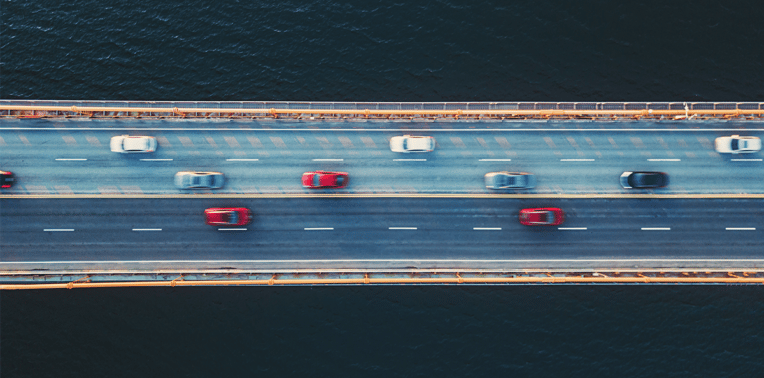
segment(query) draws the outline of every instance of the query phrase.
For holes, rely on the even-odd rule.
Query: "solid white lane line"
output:
[[[479,159],[479,161],[492,162],[504,162],[511,161],[511,159]]]
[[[160,228],[133,228],[132,231],[162,231],[162,229]]]
[[[59,161],[87,161],[87,159],[83,158],[57,158],[54,160]]]
[[[389,227],[389,230],[417,230],[417,227]]]
[[[44,229],[44,231],[52,232],[67,231],[76,231],[73,229]]]
[[[312,159],[312,161],[317,162],[341,162],[345,160],[343,159],[330,159],[326,158],[328,159]]]
[[[661,227],[652,228],[646,227],[644,227],[640,229],[642,230],[649,231],[666,231],[672,229],[668,227],[661,228]]]
[[[660,162],[672,162],[681,161],[681,159],[647,159],[647,161]]]
[[[761,159],[731,159],[731,161],[759,161],[759,162],[763,160]]]
[[[245,231],[248,229],[246,228],[218,228],[219,231]]]
[[[560,159],[561,162],[572,162],[595,161],[595,159]]]
[[[259,161],[259,159],[240,159],[235,158],[231,159],[226,159],[226,161]]]
[[[727,227],[726,230],[735,231],[754,231],[757,229],[755,228],[736,227]]]
[[[395,161],[425,161],[428,159],[392,159]]]
[[[495,228],[479,227],[473,227],[473,230],[502,230],[502,228]]]
[[[147,159],[140,159],[140,161],[173,161],[173,159],[151,159],[145,158]]]
[[[587,230],[587,227],[558,227],[559,230]]]
[[[319,230],[334,230],[334,228],[304,228],[304,230],[308,231]]]

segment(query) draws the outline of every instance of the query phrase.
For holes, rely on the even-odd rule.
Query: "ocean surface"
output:
[[[764,4],[759,1],[466,1],[240,1],[116,0],[106,1],[0,0],[0,99],[387,101],[764,101]],[[761,286],[510,286],[252,287],[148,289],[106,289],[0,292],[0,373],[1,377],[237,377],[241,376],[444,377],[480,376],[539,377],[703,377],[764,377],[764,290]]]

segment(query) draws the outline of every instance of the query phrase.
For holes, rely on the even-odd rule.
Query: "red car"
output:
[[[328,188],[342,188],[348,185],[348,173],[344,172],[314,171],[316,172],[307,172],[302,175],[302,183],[304,187],[313,189]]]
[[[209,208],[205,210],[205,220],[207,225],[218,226],[242,226],[247,224],[251,221],[252,217],[251,211],[246,208]]]
[[[542,225],[553,226],[562,224],[564,221],[564,212],[558,208],[530,208],[520,210],[519,219],[521,224],[531,226],[538,226]]]

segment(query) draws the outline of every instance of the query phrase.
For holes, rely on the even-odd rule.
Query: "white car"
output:
[[[154,152],[157,146],[157,142],[155,138],[151,136],[136,136],[123,135],[112,137],[110,143],[111,151],[121,153],[145,153]]]
[[[218,189],[224,186],[224,175],[219,172],[206,172],[182,171],[175,174],[175,184],[178,189]]]
[[[418,152],[430,152],[434,150],[435,144],[434,138],[429,136],[417,136],[405,135],[403,136],[396,136],[390,139],[390,147],[393,152],[407,153]]]
[[[752,153],[761,150],[761,141],[758,137],[733,135],[731,136],[715,138],[715,148],[718,153],[729,153],[733,154],[744,153]]]

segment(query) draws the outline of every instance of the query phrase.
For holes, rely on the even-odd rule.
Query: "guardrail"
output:
[[[474,272],[427,272],[391,273],[324,273],[268,274],[251,275],[247,274],[177,274],[135,275],[143,278],[130,280],[130,276],[116,274],[66,275],[46,276],[42,275],[28,276],[15,276],[16,280],[30,280],[31,282],[16,284],[0,284],[0,290],[140,287],[213,286],[243,285],[256,286],[277,285],[275,286],[332,285],[425,285],[429,284],[482,285],[557,284],[764,284],[764,271],[722,272],[673,271],[627,272],[605,271],[570,272],[537,272],[498,273]],[[46,279],[69,281],[52,283],[34,283]],[[8,282],[9,275],[3,279]]]
[[[340,119],[471,119],[611,119],[615,118],[648,119],[755,119],[762,120],[764,116],[764,103],[760,102],[540,102],[452,102],[435,103],[385,102],[376,103],[354,102],[165,102],[109,101],[7,100],[0,100],[0,117],[27,118],[72,118],[79,117],[102,118],[243,118]]]

